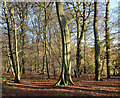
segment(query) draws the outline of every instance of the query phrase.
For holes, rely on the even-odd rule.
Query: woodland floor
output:
[[[51,74],[51,79],[47,79],[47,75],[44,76],[36,74],[35,73],[24,75],[22,79],[20,84],[16,83],[15,84],[13,80],[10,80],[13,78],[11,74],[3,72],[2,77],[2,91],[3,97],[6,96],[24,96],[120,96],[120,76],[115,76],[110,79],[106,79],[105,75],[104,77],[103,75],[103,81],[95,81],[94,79],[94,75],[92,74],[83,74],[79,79],[73,78],[72,78],[75,84],[74,86],[53,86],[54,83],[56,83],[59,77],[59,75],[55,80]]]

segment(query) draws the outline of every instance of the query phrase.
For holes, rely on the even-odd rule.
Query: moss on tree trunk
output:
[[[62,42],[62,52],[63,50],[62,54],[63,52],[62,57],[62,69],[60,77],[58,81],[55,85],[74,85],[74,84],[71,77],[71,68],[70,53],[70,35],[68,27],[67,21],[64,15],[64,13],[62,1],[58,2],[56,2],[56,4],[57,14],[61,30]]]
[[[109,32],[109,25],[108,27],[109,21],[109,0],[108,1],[106,5],[106,17],[105,24],[106,28],[105,26],[106,36],[106,59],[107,61],[106,60],[107,66],[107,78],[110,78],[110,45]]]
[[[100,81],[101,79],[101,73],[100,75],[101,71],[100,58],[100,45],[98,31],[98,0],[95,2],[94,3],[94,30],[95,44],[95,80]]]

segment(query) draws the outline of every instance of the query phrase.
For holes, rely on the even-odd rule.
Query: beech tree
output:
[[[8,17],[7,8],[6,2],[4,2],[4,7],[6,22],[7,24],[8,34],[9,48],[10,54],[10,58],[12,62],[12,65],[15,76],[14,82],[16,83],[20,83],[20,74],[19,71],[20,73],[19,68],[19,64],[20,63],[16,62],[18,68],[18,72],[17,72],[15,67],[15,63],[12,50],[11,41],[10,29],[10,25]],[[14,23],[14,35],[15,41],[16,45],[15,43],[16,53],[16,61],[18,61],[17,47],[17,45],[16,47],[17,43],[16,30],[16,26]],[[13,20],[14,18],[14,13],[13,15]],[[14,22],[15,24],[15,21]]]
[[[101,79],[101,74],[100,76],[101,71],[100,58],[100,44],[98,32],[98,0],[95,0],[94,3],[94,26],[93,24],[94,28],[94,32],[95,44],[95,80],[100,81]]]
[[[117,75],[118,71],[118,66],[117,62],[119,61],[117,58],[117,51],[118,47],[115,45],[117,38],[116,26],[119,24],[115,21],[113,21],[117,16],[116,11],[112,14],[111,15],[112,9],[109,12],[109,1],[106,3],[91,2],[87,2],[83,0],[83,2],[64,2],[60,1],[55,4],[51,2],[32,2],[27,3],[21,2],[9,2],[5,3],[1,2],[1,6],[3,17],[1,14],[0,18],[4,21],[0,22],[2,29],[3,39],[2,43],[2,65],[3,71],[8,72],[12,72],[15,78],[15,82],[20,82],[20,77],[23,79],[25,71],[28,73],[32,73],[34,72],[43,76],[47,74],[49,79],[52,73],[54,76],[60,74],[59,79],[55,85],[74,85],[74,84],[71,78],[71,74],[77,77],[81,75],[81,74],[85,74],[90,73],[95,74],[95,80],[101,80],[101,74],[106,74],[107,71],[107,77],[110,78],[110,72],[114,71],[114,75]],[[110,62],[113,63],[110,67]],[[112,17],[108,17],[114,14]],[[84,37],[84,42],[82,41]],[[104,12],[106,9],[106,13]],[[107,16],[104,18],[103,16]],[[95,39],[95,43],[93,42]],[[99,3],[99,8],[98,6]],[[59,28],[60,25],[60,30]],[[105,38],[104,36],[105,33]],[[71,44],[71,49],[70,47]],[[71,54],[71,59],[70,57]],[[101,67],[102,64],[102,69]]]
[[[19,75],[21,75],[20,72],[19,57],[18,54],[18,44],[17,33],[17,29],[15,21],[14,11],[14,7],[12,10],[11,8],[12,17],[13,15],[13,22],[14,28],[13,32],[14,30],[14,34],[15,48],[15,57],[17,69],[18,71],[17,72],[19,81],[21,76]]]
[[[105,25],[106,39],[106,57],[107,63],[106,61],[107,69],[107,78],[110,78],[110,44],[109,31],[109,25],[108,27],[109,21],[109,0],[108,1],[106,5],[106,16]]]
[[[47,10],[51,3],[52,4],[50,1],[47,5],[44,1],[44,8],[43,6],[44,10],[44,22],[45,20],[44,25],[44,46],[43,44],[44,48],[44,52],[43,59],[43,64],[42,73],[43,75],[45,70],[45,66],[46,66],[48,78],[50,78],[49,71],[49,69],[47,57],[47,27],[49,22],[49,18],[48,14],[49,14],[50,16],[51,12],[48,13],[48,11],[49,10]],[[52,8],[51,7],[51,9],[52,9]],[[51,10],[50,9],[50,11],[51,11]]]
[[[55,85],[74,85],[74,84],[71,77],[71,68],[70,53],[70,35],[68,27],[68,23],[64,14],[63,3],[62,5],[62,0],[59,1],[61,2],[56,2],[56,6],[57,14],[59,22],[60,27],[61,29],[62,43],[62,69],[60,77],[58,81]]]
[[[81,67],[82,63],[81,64],[82,56],[82,42],[84,34],[86,31],[87,30],[86,21],[89,17],[91,12],[92,12],[91,7],[92,7],[92,3],[90,2],[91,3],[85,2],[85,0],[82,1],[84,2],[73,2],[67,3],[68,8],[70,13],[71,14],[73,19],[75,19],[76,23],[77,33],[77,44],[76,59],[76,71],[74,71],[78,73],[74,76],[76,77],[81,75],[82,73],[82,65]],[[72,8],[68,5],[72,5],[73,10],[70,9]],[[84,64],[84,68],[86,71],[86,67]],[[75,16],[74,13],[72,11],[76,12],[75,13]]]

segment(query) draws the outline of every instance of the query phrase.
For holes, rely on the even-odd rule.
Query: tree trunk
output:
[[[81,44],[80,33],[80,25],[79,12],[76,13],[77,20],[76,18],[77,28],[77,51],[76,58],[77,70],[76,69],[77,73],[80,73],[81,59],[81,53],[80,55],[81,51],[80,53],[81,49],[80,50],[81,46],[80,48]]]
[[[67,21],[64,15],[63,4],[62,4],[62,0],[60,0],[61,2],[56,2],[56,6],[57,14],[61,30],[62,42],[62,52],[63,50],[62,54],[63,53],[62,57],[63,55],[62,60],[62,69],[60,77],[58,81],[55,85],[74,85],[74,84],[71,77],[71,68],[70,53],[70,35],[68,27]]]
[[[101,76],[103,72],[104,75],[104,68],[103,70],[104,66],[104,61],[105,57],[102,57],[101,61],[102,59],[102,66],[101,64],[102,69],[101,67],[101,74],[100,72]]]
[[[24,58],[25,59],[24,57],[25,53],[24,54],[25,41],[25,35],[24,28],[25,30],[24,20],[25,16],[24,13],[25,15],[23,5],[22,3],[22,18],[21,16],[22,19],[21,24],[22,22],[21,30],[22,36],[20,37],[22,37],[21,41],[22,39],[21,43],[22,47],[22,63],[21,67],[22,65],[21,70],[21,74],[25,74],[25,64],[24,66],[25,62]]]
[[[84,32],[84,74],[86,74],[86,65],[87,67],[86,61],[87,63],[86,58],[86,32]]]
[[[109,25],[108,27],[109,21],[109,0],[108,1],[106,5],[106,18],[105,22],[106,30],[105,28],[106,34],[106,56],[107,60],[106,58],[107,62],[106,60],[107,66],[107,78],[110,78],[110,45],[109,32]]]
[[[81,68],[80,70],[81,64],[82,55],[81,52],[81,46],[84,33],[85,29],[86,15],[86,9],[85,0],[83,3],[83,21],[81,35],[80,32],[80,23],[79,14],[79,10],[76,14],[77,20],[76,19],[77,27],[77,71],[79,77],[81,73]],[[78,6],[78,8],[79,8],[79,7]]]
[[[53,68],[53,74],[55,79],[56,77],[56,75],[54,63],[54,59],[55,59],[53,55],[52,57],[52,48],[51,50],[52,42],[52,38],[51,40],[52,37],[50,28],[50,24],[48,27],[49,33],[49,46],[50,44],[49,53],[50,59],[49,63],[52,68]],[[58,38],[58,37],[57,36],[57,38]]]
[[[12,9],[13,20],[14,24],[14,34],[15,46],[15,51],[16,63],[17,69],[18,71],[17,72],[19,81],[21,76],[20,75],[20,69],[19,60],[18,51],[18,47],[17,42],[18,44],[17,37],[17,32],[15,20],[14,13],[14,9]]]
[[[40,52],[39,48],[40,44],[39,38],[40,34],[38,34],[37,37],[36,44],[37,42],[37,46],[36,59],[36,64],[37,70],[36,68],[37,72],[38,73],[39,73],[40,61],[39,56],[40,58]]]
[[[100,45],[98,31],[98,0],[95,2],[94,3],[94,30],[95,44],[95,80],[100,81],[101,79],[101,75],[100,74],[101,70],[100,59]]]
[[[86,74],[86,52],[85,54],[86,50],[85,52],[86,48],[86,33],[85,29],[86,23],[86,7],[85,0],[84,0],[83,5],[83,11],[84,9],[83,16],[83,25],[82,29],[83,27],[82,31],[84,34],[84,39],[85,43],[84,48],[84,74]]]
[[[20,83],[20,81],[17,74],[16,70],[15,65],[13,54],[12,52],[11,41],[10,29],[9,18],[8,20],[7,9],[6,2],[4,2],[4,5],[5,9],[4,7],[5,12],[5,16],[7,24],[8,31],[8,35],[9,47],[10,54],[10,58],[12,62],[12,66],[14,71],[15,77],[14,82],[16,83]]]
[[[52,61],[53,72],[54,78],[55,80],[56,76],[56,71],[54,65],[54,61]]]
[[[44,72],[42,72],[44,75],[45,66],[46,64],[47,73],[49,80],[50,78],[49,71],[47,57],[47,52],[46,54],[47,48],[46,46],[47,42],[47,28],[46,30],[47,26],[47,12],[45,4],[45,3],[44,1],[44,5],[45,9],[44,7],[45,17],[45,24],[44,37],[44,52],[43,61],[44,59],[43,63],[43,67],[42,71]]]

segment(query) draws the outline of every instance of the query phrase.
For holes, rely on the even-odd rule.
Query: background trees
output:
[[[13,72],[16,78],[20,70],[21,77],[27,72],[35,73],[42,74],[40,73],[48,74],[48,79],[52,73],[55,76],[61,73],[62,63],[62,53],[63,55],[62,44],[63,37],[61,34],[61,30],[59,24],[55,3],[50,2],[48,3],[39,2],[19,3],[11,3],[7,2],[6,5],[1,3],[2,16],[0,17],[2,20],[1,24],[3,37],[2,35],[2,67],[3,71],[9,72]],[[108,2],[106,8],[103,6],[107,3],[98,3],[98,12],[94,8],[94,3],[90,2],[63,2],[63,8],[65,20],[63,22],[67,20],[68,24],[67,31],[70,37],[69,41],[71,50],[70,54],[68,54],[71,61],[71,69],[67,68],[69,71],[71,70],[71,75],[74,75],[74,69],[77,69],[77,73],[81,74],[86,73],[86,74],[90,73],[94,74],[95,64],[94,56],[95,54],[95,49],[99,57],[99,63],[103,69],[99,74],[107,75],[107,73],[111,75],[115,75],[119,74],[119,68],[118,59],[119,55],[117,55],[118,51],[117,38],[118,33],[116,29],[118,23],[115,21],[117,10],[109,7],[109,18],[104,16],[108,16]],[[100,51],[94,48],[94,39],[98,38],[98,36],[94,38],[94,31],[93,27],[94,17],[94,13],[99,13],[98,14],[98,27],[96,24],[96,28],[98,28],[98,32],[96,33],[99,37],[98,48],[100,48]],[[111,56],[106,56],[109,58],[106,58],[105,53],[107,53]],[[14,9],[14,12],[12,13],[11,9]],[[107,72],[107,63],[109,67]],[[109,25],[107,22],[109,19]],[[109,26],[109,32],[107,31]],[[113,11],[115,13],[110,13]],[[20,67],[19,69],[18,64]]]

